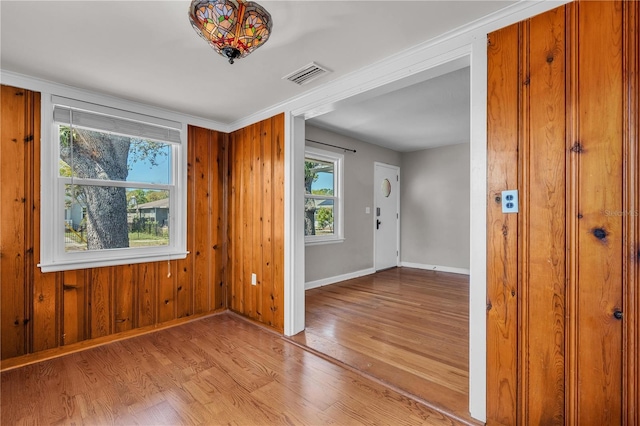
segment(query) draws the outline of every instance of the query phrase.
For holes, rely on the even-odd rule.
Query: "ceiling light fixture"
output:
[[[195,31],[218,53],[228,59],[230,64],[234,64],[234,59],[243,58],[266,42],[270,36],[272,23],[270,14],[261,6],[254,2],[239,0],[192,0],[189,12],[189,19]]]

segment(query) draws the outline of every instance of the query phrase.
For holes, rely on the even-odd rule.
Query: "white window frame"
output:
[[[344,156],[343,154],[317,148],[310,147],[306,147],[305,152],[305,161],[309,160],[316,160],[326,162],[330,162],[334,164],[334,196],[327,196],[313,195],[313,198],[320,199],[324,198],[334,200],[333,214],[334,224],[332,235],[305,235],[305,245],[314,245],[336,243],[340,243],[344,241],[344,194],[343,190],[344,184]],[[305,193],[305,200],[309,197]]]
[[[185,258],[188,253],[186,249],[186,225],[187,141],[186,124],[166,118],[153,116],[140,112],[91,103],[80,100],[51,95],[42,98],[41,189],[41,249],[39,266],[43,272],[50,272],[177,259]],[[179,132],[179,141],[167,142],[171,148],[170,183],[163,188],[170,192],[169,218],[169,244],[164,246],[134,247],[66,252],[64,242],[65,186],[69,179],[59,176],[59,166],[60,150],[58,124],[54,122],[54,109],[55,105],[114,117],[144,124],[150,124],[168,129],[174,133]],[[123,182],[113,185],[109,186],[118,186],[144,188],[151,185],[138,182]]]

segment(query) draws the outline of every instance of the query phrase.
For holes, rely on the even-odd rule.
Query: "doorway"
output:
[[[473,418],[484,419],[486,398],[485,316],[484,303],[486,296],[485,278],[484,231],[486,224],[485,202],[486,190],[484,186],[486,153],[483,142],[486,138],[485,125],[482,115],[471,114],[471,124],[470,169],[472,178],[470,182],[470,220],[469,309],[470,321],[469,346],[470,350],[469,367],[469,410]],[[368,101],[380,95],[404,88],[472,65],[471,49],[482,51],[487,45],[479,41],[474,45],[465,45],[450,55],[443,57],[434,56],[428,61],[421,64],[417,72],[408,77],[404,76],[387,84],[365,91],[353,96],[330,101],[324,98],[315,104],[292,110],[289,118],[292,138],[296,142],[288,145],[290,152],[290,175],[295,180],[304,178],[304,169],[295,165],[304,164],[305,121],[359,102]],[[289,309],[286,304],[285,333],[291,336],[305,329],[305,264],[304,235],[293,230],[303,230],[304,212],[296,207],[304,203],[304,187],[293,184],[291,188],[291,202],[287,208],[293,234],[292,243],[286,248],[288,263],[289,287],[285,287]],[[486,72],[479,72],[486,68],[484,55],[477,55],[476,72],[471,72],[471,86],[481,87],[486,80]],[[485,111],[484,91],[475,97],[475,91],[471,91],[471,110]],[[371,245],[371,257],[375,253]]]
[[[419,370],[435,361],[414,354],[392,355],[390,351],[402,349],[411,351],[417,341],[431,354],[443,359],[447,357],[429,324],[434,325],[428,318],[443,317],[442,312],[424,312],[408,318],[404,315],[410,306],[434,306],[434,300],[442,296],[444,286],[427,289],[429,279],[445,280],[442,267],[466,271],[466,275],[458,275],[467,281],[454,300],[443,301],[442,305],[457,314],[447,316],[459,331],[468,329],[468,301],[470,193],[469,145],[459,141],[469,141],[470,103],[469,66],[463,66],[369,100],[363,105],[357,103],[306,122],[304,139],[310,143],[323,143],[345,151],[345,241],[339,244],[305,247],[305,285],[307,289],[306,332],[293,337],[312,349],[352,365],[345,336],[355,336],[360,343],[368,336],[372,339],[370,350],[364,356],[380,355],[368,368],[378,379],[398,367],[371,368],[378,365],[388,366],[395,359],[413,359],[414,373],[393,373],[392,377],[415,374],[403,383],[418,383],[429,375]],[[440,378],[443,383],[465,382],[454,390],[456,404],[440,403],[441,409],[455,411],[460,417],[468,412],[469,383],[468,350],[456,349],[456,353],[465,361],[456,367],[456,380]],[[351,328],[365,321],[368,315],[360,311],[363,305],[358,298],[365,295],[374,306],[390,307],[396,314],[374,310],[372,321],[379,321],[378,327],[370,324],[368,333]],[[368,134],[360,137],[347,133],[361,129],[352,118],[356,115],[370,117],[365,122],[378,121],[392,129],[392,134],[384,134],[384,129],[367,127]],[[385,320],[396,317],[393,337],[408,332],[411,338],[392,347],[381,328]],[[368,274],[358,274],[359,289],[352,289],[346,280],[357,277],[344,275],[360,272],[369,268]],[[416,289],[425,290],[427,295],[422,300],[416,294],[404,303],[401,298]],[[469,348],[469,334],[464,332],[457,343],[465,349]],[[328,300],[337,302],[339,288],[344,288],[344,304],[331,305]],[[372,133],[389,142],[389,147],[369,137]],[[343,321],[348,311],[364,316]],[[326,303],[317,303],[317,294],[328,294]],[[428,394],[441,399],[448,393],[441,390]],[[465,253],[464,265],[456,264],[460,257],[450,253]],[[466,236],[451,239],[451,233],[466,232]],[[453,335],[444,333],[443,340],[454,340]],[[467,211],[464,217],[456,217],[456,211]],[[465,306],[449,306],[456,302],[466,302]],[[407,132],[419,135],[417,142]],[[340,128],[341,120],[351,124]],[[327,344],[327,334],[334,334]],[[426,274],[422,280],[416,272]],[[406,125],[400,125],[400,119],[406,120]],[[400,219],[407,228],[400,228]],[[344,270],[345,263],[353,269]],[[453,127],[442,128],[450,122]],[[415,388],[409,392],[416,397]],[[326,317],[327,311],[336,313]],[[399,274],[391,279],[388,274]],[[397,320],[402,313],[404,320]]]

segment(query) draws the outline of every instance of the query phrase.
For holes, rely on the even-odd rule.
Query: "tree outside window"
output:
[[[165,177],[159,180],[164,184],[168,183],[168,166],[169,148],[168,144],[80,128],[71,128],[67,126],[59,126],[60,142],[60,176],[68,179],[65,188],[65,208],[73,210],[74,204],[82,207],[86,214],[81,223],[74,223],[73,214],[65,232],[65,251],[96,250],[168,244],[168,232],[159,229],[154,216],[140,215],[140,205],[169,197],[169,192],[161,186],[157,189],[132,188],[123,186],[111,186],[109,182],[117,184],[129,181],[138,174],[159,174]],[[75,182],[85,182],[89,180],[100,181],[98,185],[89,185]],[[137,216],[130,213],[133,207],[139,212]]]

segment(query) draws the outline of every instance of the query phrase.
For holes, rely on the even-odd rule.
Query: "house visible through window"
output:
[[[343,207],[342,190],[343,155],[329,151],[312,148],[307,148],[305,152],[305,240],[306,244],[338,242],[343,240]]]
[[[177,232],[176,225],[181,229],[184,218],[184,203],[178,201],[181,197],[177,190],[184,182],[181,123],[170,121],[54,96],[52,100],[52,144],[43,150],[43,162],[50,161],[51,175],[46,176],[43,168],[43,211],[52,212],[42,216],[42,270],[49,271],[139,262],[182,257],[186,256],[184,232]]]

